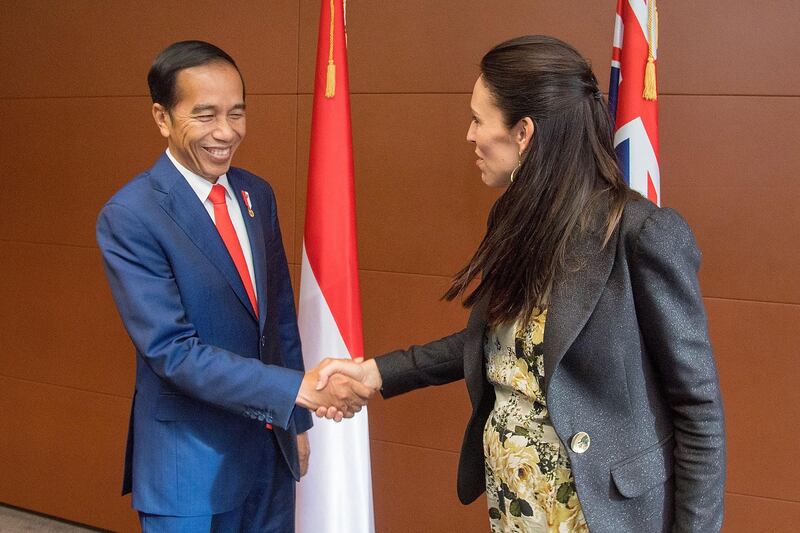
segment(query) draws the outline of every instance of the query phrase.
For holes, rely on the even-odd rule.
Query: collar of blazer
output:
[[[165,194],[160,203],[162,208],[187,236],[219,270],[241,302],[248,309],[254,321],[256,319],[245,290],[243,283],[222,239],[200,200],[164,153],[150,171],[150,177],[153,188]],[[261,209],[255,211],[255,217],[243,216],[249,240],[250,240],[259,310],[260,325],[262,329],[266,308],[266,261],[263,230],[259,216]],[[228,173],[228,179],[232,189],[239,194],[234,194],[241,210],[246,213],[247,209],[240,194],[243,184],[238,171],[232,167]]]
[[[603,233],[598,231],[590,232],[575,246],[571,263],[579,267],[563,276],[556,282],[548,312],[544,338],[544,353],[545,391],[549,390],[549,385],[557,366],[588,320],[597,304],[609,277],[615,260],[619,231],[617,228],[605,248],[601,248]],[[465,341],[464,353],[468,359],[465,363],[465,377],[473,405],[476,409],[482,400],[484,377],[483,336],[486,325],[488,299],[484,298],[474,305],[466,329],[471,333]]]
[[[617,229],[605,247],[601,248],[603,236],[603,231],[590,232],[576,245],[573,257],[576,270],[568,272],[557,281],[554,287],[548,312],[544,336],[544,361],[545,391],[549,391],[549,386],[556,368],[568,349],[586,324],[597,304],[609,278],[615,260],[619,230]]]

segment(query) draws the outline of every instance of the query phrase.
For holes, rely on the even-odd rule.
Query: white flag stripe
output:
[[[658,161],[652,144],[641,117],[637,117],[626,124],[620,127],[615,134],[614,141],[615,148],[622,142],[627,140],[630,144],[628,149],[629,157],[629,187],[648,197],[648,174],[656,191],[660,191],[660,173]]]
[[[305,364],[309,368],[313,368],[325,357],[343,358],[350,357],[349,351],[346,346],[312,270],[307,257],[306,249],[304,243],[302,252],[301,269],[301,280],[298,315],[298,325],[301,337]]]
[[[346,533],[355,532],[374,533],[374,527],[367,412],[365,408],[353,418],[339,423],[323,419],[315,419],[315,425],[309,432],[311,455],[308,474],[302,479],[298,487],[296,525],[299,533]],[[298,318],[306,368],[312,368],[326,357],[351,357],[309,263],[304,244],[302,256],[300,296]]]

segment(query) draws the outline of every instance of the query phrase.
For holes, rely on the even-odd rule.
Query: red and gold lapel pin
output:
[[[254,212],[252,208],[252,205],[249,194],[247,191],[243,190],[241,192],[243,199],[244,202],[248,210],[248,214],[252,219],[255,215]]]

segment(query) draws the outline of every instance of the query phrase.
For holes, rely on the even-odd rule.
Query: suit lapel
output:
[[[617,230],[606,247],[601,250],[602,236],[600,232],[588,234],[576,247],[575,259],[580,268],[577,272],[569,272],[556,282],[548,310],[544,339],[544,359],[545,391],[549,391],[549,385],[555,370],[563,357],[589,319],[602,293],[610,274],[614,261],[616,252]]]
[[[483,340],[489,299],[484,297],[473,306],[467,325],[468,336],[465,340],[464,351],[464,372],[468,390],[473,406],[477,409],[483,396],[484,380],[484,353]]]
[[[259,331],[263,331],[267,312],[267,273],[266,248],[261,217],[270,215],[261,211],[260,206],[252,205],[253,216],[249,216],[249,209],[244,200],[243,191],[248,192],[235,169],[231,168],[228,174],[228,179],[242,213],[250,244],[256,285],[257,303],[259,310]],[[250,194],[251,204],[255,204],[254,198]]]
[[[220,235],[199,198],[167,157],[164,154],[151,171],[152,181],[155,188],[166,193],[161,205],[165,211],[184,232],[189,238],[218,269],[242,303],[256,320],[240,276]]]

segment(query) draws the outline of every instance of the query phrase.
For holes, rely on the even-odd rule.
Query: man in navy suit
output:
[[[137,354],[136,385],[130,422],[123,493],[133,491],[133,507],[138,510],[143,531],[250,531],[291,532],[294,528],[294,483],[306,471],[309,453],[306,431],[313,425],[308,409],[333,408],[342,416],[352,416],[373,392],[347,377],[316,391],[318,371],[304,372],[290,280],[278,222],[274,194],[267,182],[229,164],[245,133],[245,100],[243,79],[233,59],[219,48],[198,40],[172,44],[157,57],[148,75],[154,120],[169,147],[152,168],[132,180],[111,198],[98,216],[97,235],[113,296]]]

